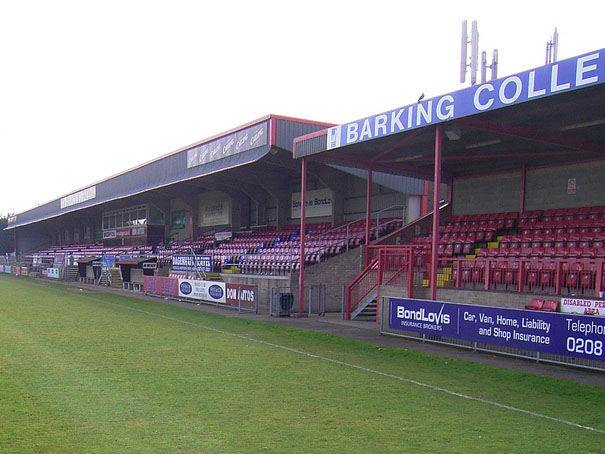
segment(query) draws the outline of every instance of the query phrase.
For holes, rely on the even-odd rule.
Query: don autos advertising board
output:
[[[226,303],[226,297],[225,282],[208,281],[189,279],[178,279],[178,296],[217,303]]]
[[[603,344],[605,337],[605,318],[599,317],[501,308],[411,299],[389,298],[389,327],[394,330],[401,330],[462,339],[466,340],[558,355],[562,355],[604,361]]]

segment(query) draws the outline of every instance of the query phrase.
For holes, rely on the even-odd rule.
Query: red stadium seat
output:
[[[545,300],[541,310],[551,312],[557,312],[559,303],[557,301],[553,300]]]
[[[542,310],[543,307],[546,300],[535,298],[531,300],[530,304],[525,306],[525,309],[530,310]]]

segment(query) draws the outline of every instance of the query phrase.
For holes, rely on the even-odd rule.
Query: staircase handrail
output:
[[[361,283],[363,279],[369,276],[369,271],[374,268],[378,266],[378,259],[380,258],[376,257],[355,277],[351,283],[347,285],[346,289],[345,298],[345,319],[350,320],[351,309],[355,309],[352,307],[351,294],[354,287]],[[376,288],[377,282],[369,291],[365,293],[364,297],[366,296]],[[358,304],[359,302],[355,303]]]
[[[195,274],[198,279],[202,279],[202,274],[204,279],[208,278],[204,270],[202,268],[200,274],[200,270],[197,261],[197,257],[192,245],[189,248],[190,252],[193,257],[193,265],[195,272]]]

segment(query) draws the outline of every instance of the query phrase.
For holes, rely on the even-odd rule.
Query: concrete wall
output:
[[[526,195],[525,204],[526,210],[547,209],[569,207],[594,206],[605,204],[605,160],[564,167],[553,167],[529,170],[526,179]],[[568,193],[568,179],[576,178],[576,191],[573,195]]]
[[[244,275],[223,273],[221,276],[225,283],[231,283],[244,284],[257,286],[258,290],[257,294],[258,302],[258,308],[259,314],[268,314],[270,311],[270,296],[271,288],[277,287],[281,288],[290,286],[290,276],[270,276]]]
[[[528,169],[526,173],[525,202],[525,210],[531,210],[603,205],[605,201],[605,160],[566,166],[562,166]],[[453,199],[453,215],[519,211],[520,207],[520,198],[521,172],[517,171],[507,173],[454,180]],[[568,189],[568,180],[576,178],[576,192],[569,194]]]
[[[342,301],[342,288],[350,283],[360,272],[363,268],[362,263],[362,247],[358,247],[347,252],[331,258],[328,260],[312,266],[305,268],[305,286],[318,285],[326,285],[326,312],[340,312]],[[298,305],[298,283],[299,273],[297,272],[292,274],[291,285],[292,291],[295,297],[295,304]]]
[[[453,189],[453,202],[452,215],[519,211],[520,203],[520,191],[521,177],[519,172],[508,173],[454,180]]]

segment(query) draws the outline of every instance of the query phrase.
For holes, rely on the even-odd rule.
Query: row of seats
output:
[[[588,263],[579,261],[558,263],[553,260],[547,261],[539,260],[523,261],[507,259],[490,262],[489,286],[494,289],[516,290],[521,286],[522,290],[533,292],[539,291],[552,293],[557,283],[569,293],[592,291],[595,287],[597,268],[596,263]],[[479,286],[484,287],[486,275],[486,262],[479,260],[470,260],[461,263],[462,267],[460,279],[463,285]],[[454,269],[452,279],[456,279],[457,273]],[[602,285],[605,285],[605,274],[602,278]],[[520,285],[518,279],[522,280]]]
[[[298,269],[299,263],[299,252],[301,241],[297,226],[290,226],[280,231],[275,230],[252,232],[238,235],[238,237],[217,247],[203,252],[213,256],[213,266],[217,269],[231,265],[236,265],[241,268],[244,273],[255,274],[279,274]],[[365,240],[365,221],[361,220],[335,228],[331,228],[329,223],[320,223],[310,224],[307,230],[309,234],[305,239],[305,264],[311,265],[321,262],[350,248],[358,246]],[[379,226],[376,220],[372,220],[371,233],[372,237],[386,233],[402,225],[401,219],[393,218],[381,219]]]
[[[583,220],[572,220],[550,221],[538,220],[540,221],[530,221],[519,225],[519,231],[524,232],[548,233],[557,232],[566,232],[573,233],[578,232],[601,231],[605,226],[605,219],[585,219]]]
[[[581,233],[537,234],[503,235],[499,242],[499,247],[597,247],[595,248],[603,247],[605,242],[605,232],[589,232],[587,233]]]
[[[48,247],[37,252],[32,255],[39,256],[48,256],[62,255],[85,256],[108,255],[143,255],[151,253],[153,247],[149,246],[105,246],[100,242],[93,243],[85,243],[69,245],[59,245]]]
[[[506,257],[511,258],[574,258],[597,259],[605,258],[605,247],[513,247],[499,247],[497,248],[482,248],[477,251],[477,257],[482,258],[502,258]]]

